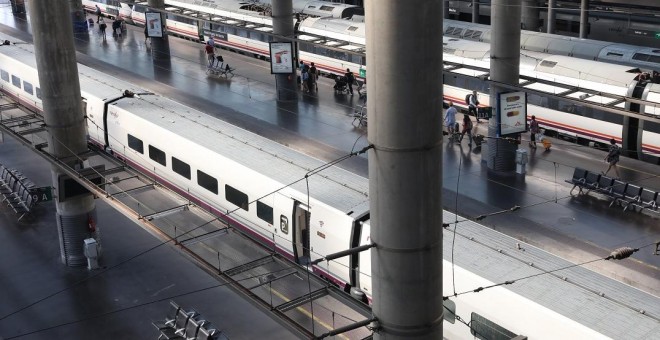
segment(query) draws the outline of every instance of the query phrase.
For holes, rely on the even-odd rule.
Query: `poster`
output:
[[[500,93],[498,98],[499,112],[499,116],[500,136],[504,136],[524,132],[527,130],[527,116],[526,109],[527,107],[526,92],[512,92],[510,93]]]
[[[293,50],[291,42],[270,42],[270,52],[271,70],[271,74],[291,74],[294,72],[293,59]]]
[[[145,23],[148,37],[163,37],[162,24],[161,13],[157,12],[145,12]]]

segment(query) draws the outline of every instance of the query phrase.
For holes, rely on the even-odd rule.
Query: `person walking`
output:
[[[537,136],[540,132],[540,128],[539,127],[538,122],[535,117],[535,115],[532,115],[530,125],[530,137],[529,146],[532,148],[536,148],[537,146],[536,142]]]
[[[98,22],[99,22],[99,29],[103,40],[106,40],[106,30],[107,26],[103,18],[100,18]]]
[[[463,137],[467,132],[468,138],[468,146],[471,147],[472,145],[472,134],[473,124],[468,114],[464,114],[466,115],[463,115],[463,125],[461,135],[458,143],[462,142]]]
[[[345,74],[345,77],[350,94],[352,95],[354,94],[353,89],[353,85],[355,81],[355,78],[353,74],[348,67]]]
[[[617,178],[620,178],[620,173],[619,175],[617,164],[619,160],[620,153],[620,148],[616,143],[615,139],[611,138],[610,141],[609,151],[607,155],[604,160],[609,164],[608,169],[601,174],[607,175],[612,168],[614,168]]]
[[[96,9],[95,10],[95,14],[96,12],[97,18],[96,23],[99,23],[100,19],[102,19],[102,12],[99,6],[97,5],[95,5]]]
[[[206,43],[204,48],[207,55],[208,65],[208,67],[212,67],[215,62],[214,46],[207,44]]]
[[[449,106],[445,114],[445,119],[444,119],[448,132],[450,142],[454,137],[456,120],[455,119],[457,112],[456,108],[453,106],[453,102],[451,100],[448,104]]]
[[[478,99],[477,92],[475,89],[471,95],[469,95],[468,102],[468,114],[472,114],[476,117],[477,123],[481,123],[480,122],[478,114],[478,107],[479,103]]]

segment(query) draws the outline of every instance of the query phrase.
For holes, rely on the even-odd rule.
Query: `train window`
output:
[[[632,59],[637,60],[643,61],[647,61],[649,56],[651,55],[640,53],[635,53],[632,58]]]
[[[443,306],[445,311],[443,314],[443,319],[453,324],[455,323],[456,315],[456,305],[454,301],[448,299],[443,301]]]
[[[319,10],[326,11],[332,11],[334,10],[334,6],[329,6],[324,5],[320,6]]]
[[[487,340],[507,340],[512,339],[518,335],[512,332],[476,313],[472,312],[471,314],[470,329],[471,334],[475,336],[478,339]]]
[[[249,209],[248,202],[249,204],[248,195],[228,185],[225,185],[225,199],[231,203],[232,203],[244,210],[248,211]]]
[[[30,94],[31,95],[33,95],[33,85],[31,83],[24,81],[23,83],[23,87],[24,91]]]
[[[241,37],[248,38],[248,32],[246,30],[237,28],[235,34]]]
[[[143,141],[136,137],[130,134],[128,134],[128,146],[132,149],[142,154],[144,153],[143,146]]]
[[[42,93],[40,88],[38,87],[36,87],[36,95],[38,99],[42,99]]]
[[[14,75],[12,75],[12,84],[20,89],[21,87],[21,79],[18,77]]]
[[[210,191],[215,194],[218,194],[218,180],[215,178],[199,170],[197,170],[197,183],[202,187]]]
[[[172,170],[178,174],[188,179],[191,179],[191,169],[190,165],[174,157],[172,157]]]
[[[265,221],[270,224],[273,224],[273,208],[270,206],[260,201],[257,201],[257,216],[261,219]]]
[[[151,145],[149,145],[149,158],[164,166],[166,166],[166,156],[165,152]]]
[[[0,70],[0,75],[1,79],[7,82],[9,82],[9,74],[8,72],[4,70]]]

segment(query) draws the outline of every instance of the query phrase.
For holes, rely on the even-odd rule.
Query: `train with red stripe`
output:
[[[531,84],[528,88],[547,92],[548,96],[536,94],[529,96],[529,113],[536,115],[542,128],[548,133],[567,138],[583,145],[606,146],[612,138],[618,141],[627,156],[660,164],[660,87],[657,83],[660,75],[651,70],[523,49],[521,53],[520,75],[552,83],[548,85]],[[268,44],[272,30],[272,21],[264,2],[240,2],[232,0],[215,0],[214,5],[202,5],[190,0],[167,0],[166,4],[168,33],[181,37],[202,41],[213,40],[218,47],[266,60],[269,56]],[[367,67],[364,55],[366,27],[360,16],[350,12],[337,11],[327,17],[311,15],[294,19],[301,60],[314,63],[321,73],[332,76],[344,74],[346,69],[351,69],[360,81],[367,78]],[[476,72],[460,67],[451,67],[444,78],[446,100],[453,100],[459,107],[464,106],[464,95],[474,90],[480,91],[480,102],[482,106],[488,105],[488,83],[483,81],[489,72]],[[444,61],[488,70],[490,66],[490,45],[483,42],[444,37]],[[606,110],[576,104],[572,101],[550,97],[557,93],[565,93],[570,98],[623,109],[640,114],[628,117]],[[143,24],[146,3],[133,5],[131,16],[134,23]],[[294,1],[294,10],[300,12],[307,6],[341,6],[341,4],[324,2]],[[644,100],[640,103],[616,102],[625,97]],[[341,16],[351,14],[351,19]],[[648,79],[642,76],[648,71]],[[205,20],[192,19],[199,16]]]

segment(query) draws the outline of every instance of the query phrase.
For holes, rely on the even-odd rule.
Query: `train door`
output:
[[[641,128],[639,118],[624,116],[623,119],[622,144],[623,154],[632,158],[638,158],[638,146],[641,146],[641,136],[640,132]],[[636,98],[643,98],[644,91],[648,82],[639,80],[633,85],[631,97]],[[633,112],[641,112],[640,104],[636,103],[630,103],[627,108]],[[629,93],[630,95],[630,88]]]
[[[297,263],[302,264],[307,264],[310,260],[310,214],[309,207],[297,201],[296,201],[294,205],[293,220],[293,241],[294,255]]]

